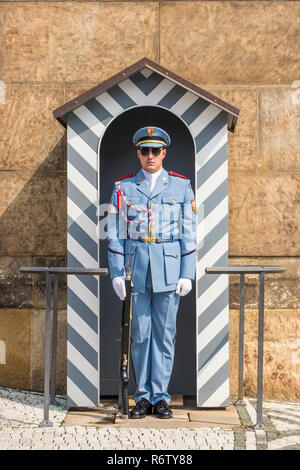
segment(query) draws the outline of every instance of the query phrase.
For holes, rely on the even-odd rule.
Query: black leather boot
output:
[[[156,414],[158,418],[169,419],[167,418],[172,418],[172,412],[169,408],[168,403],[164,400],[160,400],[154,405],[153,414]]]
[[[147,399],[143,398],[142,398],[131,411],[130,416],[130,418],[137,419],[144,418],[146,414],[147,415],[153,414],[152,413],[152,405]]]

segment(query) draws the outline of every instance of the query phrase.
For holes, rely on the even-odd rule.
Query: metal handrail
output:
[[[27,267],[23,266],[18,269],[22,272],[36,274],[45,272],[46,276],[46,308],[45,333],[44,384],[44,419],[40,424],[41,427],[51,427],[52,423],[49,419],[49,404],[57,404],[55,399],[56,379],[56,361],[57,339],[57,327],[58,305],[58,278],[59,274],[76,275],[107,275],[109,272],[107,268],[79,268],[57,267]],[[54,274],[53,316],[52,345],[51,378],[51,389],[50,400],[49,402],[50,376],[50,321],[51,299],[51,286],[52,274]]]
[[[258,346],[257,369],[257,421],[253,429],[264,429],[262,422],[263,381],[263,356],[264,334],[264,292],[265,274],[272,273],[278,273],[286,271],[286,267],[276,266],[271,266],[231,265],[226,267],[220,267],[216,266],[206,268],[205,271],[208,274],[240,274],[240,305],[239,328],[239,374],[238,399],[236,404],[243,404],[244,383],[244,296],[245,274],[259,274],[259,303],[258,308],[259,312],[258,325]]]
[[[254,429],[264,429],[262,422],[263,377],[263,352],[264,330],[264,285],[266,273],[277,273],[284,272],[287,268],[276,266],[253,266],[231,265],[226,267],[219,267],[217,266],[204,268],[207,274],[240,274],[240,310],[239,333],[239,381],[238,404],[244,404],[243,399],[244,331],[244,288],[245,274],[259,274],[259,309],[258,332],[258,349],[257,372],[257,421]],[[46,276],[46,309],[45,332],[45,358],[44,381],[44,419],[39,426],[52,426],[49,416],[50,350],[50,321],[51,299],[51,284],[52,274],[54,274],[53,322],[52,343],[51,391],[50,404],[58,404],[55,400],[56,372],[57,319],[58,311],[58,278],[59,274],[76,275],[108,275],[109,272],[107,268],[78,268],[56,267],[25,267],[23,266],[19,268],[20,272],[35,274],[45,272]]]

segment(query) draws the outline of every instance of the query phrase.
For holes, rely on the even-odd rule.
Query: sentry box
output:
[[[228,275],[205,275],[205,267],[228,266],[228,187],[227,130],[234,132],[240,110],[148,59],[144,58],[136,63],[70,101],[54,111],[54,116],[67,130],[67,204],[68,220],[67,259],[68,267],[84,267],[88,268],[107,267],[107,242],[103,234],[108,205],[112,193],[114,181],[123,175],[139,169],[139,162],[131,138],[137,129],[149,124],[164,128],[171,136],[172,144],[168,149],[164,167],[189,177],[196,196],[198,212],[198,240],[196,280],[192,293],[182,298],[178,312],[175,363],[169,389],[170,394],[196,395],[198,407],[229,407]],[[67,296],[68,340],[67,354],[68,358],[67,394],[69,407],[98,406],[101,395],[118,395],[121,310],[121,303],[113,290],[109,277],[79,276],[68,276]],[[135,390],[134,374],[131,367],[130,394]]]

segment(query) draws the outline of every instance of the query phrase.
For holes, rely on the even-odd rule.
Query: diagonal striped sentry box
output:
[[[228,236],[227,141],[228,113],[184,86],[145,66],[119,82],[68,113],[67,124],[67,158],[68,234],[67,243],[69,267],[99,267],[99,250],[97,234],[97,204],[100,199],[98,192],[98,147],[103,135],[111,120],[128,109],[143,105],[155,105],[167,109],[185,122],[194,140],[195,148],[195,183],[198,212],[203,215],[198,222],[198,246],[196,291],[197,377],[197,406],[202,407],[223,407],[229,405],[229,382],[228,305],[228,275],[205,275],[205,267],[228,265]],[[68,344],[67,349],[68,361],[67,384],[68,406],[97,406],[99,402],[99,282],[96,276],[69,276],[68,281]]]

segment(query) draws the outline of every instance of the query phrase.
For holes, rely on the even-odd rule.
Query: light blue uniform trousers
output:
[[[174,291],[160,292],[153,293],[152,288],[150,262],[149,264],[147,274],[145,289],[145,293],[134,293],[134,287],[132,294],[131,353],[136,381],[137,387],[134,397],[136,403],[143,398],[146,398],[150,403],[154,404],[163,399],[168,403],[172,400],[168,391],[168,387],[173,367],[175,348],[176,320],[180,297]]]

